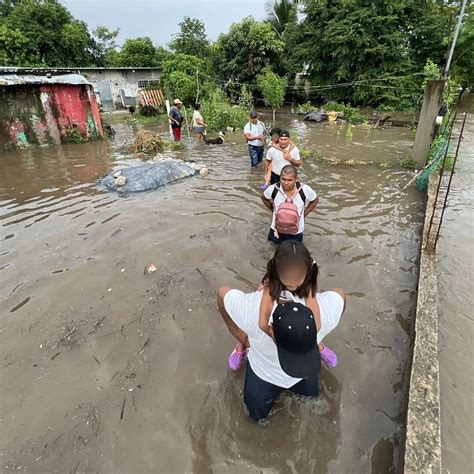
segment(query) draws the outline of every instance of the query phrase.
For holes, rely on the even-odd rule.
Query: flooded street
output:
[[[4,153],[0,154],[0,176],[1,384],[1,460],[5,471],[50,472],[332,472],[395,472],[403,454],[403,427],[407,390],[412,318],[415,310],[420,232],[424,208],[423,194],[411,187],[404,195],[398,192],[411,178],[410,172],[373,166],[333,166],[315,158],[303,160],[301,180],[316,189],[322,201],[306,221],[305,242],[321,268],[320,289],[343,287],[348,293],[347,309],[339,326],[325,341],[340,357],[337,369],[322,369],[321,396],[315,401],[284,394],[266,423],[258,426],[246,417],[242,396],[244,371],[230,373],[226,359],[235,344],[216,308],[216,288],[225,285],[252,292],[275,248],[266,241],[270,216],[258,197],[263,171],[251,169],[241,130],[227,135],[223,146],[196,145],[186,139],[187,150],[172,153],[207,165],[209,176],[190,178],[149,193],[121,197],[97,190],[96,179],[127,159],[122,146],[132,140],[136,125],[117,123],[115,140]],[[415,135],[408,129],[392,127],[386,130],[314,124],[284,115],[276,120],[299,136],[300,145],[325,157],[382,162],[401,160],[409,153]],[[158,265],[158,271],[145,277],[142,270],[150,261]],[[147,128],[164,130],[162,125]]]
[[[474,232],[474,191],[473,187],[474,165],[474,97],[471,93],[462,103],[460,110],[467,111],[468,115],[454,176],[438,244],[438,273],[440,330],[440,384],[442,455],[443,472],[458,473],[472,472],[474,468],[474,459],[472,451],[472,440],[474,435],[473,394],[474,379],[472,342],[474,337],[473,315],[474,297],[474,286],[473,282],[474,266],[473,240]]]

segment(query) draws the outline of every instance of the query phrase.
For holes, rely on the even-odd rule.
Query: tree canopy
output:
[[[163,85],[171,93],[192,99],[203,93],[209,95],[212,88],[221,87],[234,99],[242,100],[244,89],[247,99],[257,90],[263,91],[263,78],[279,77],[286,84],[285,95],[295,94],[297,99],[337,100],[356,105],[385,105],[403,108],[415,105],[422,91],[425,64],[434,64],[439,72],[444,66],[460,8],[458,0],[393,0],[389,2],[364,0],[266,0],[267,19],[259,22],[249,16],[234,24],[213,43],[207,37],[204,23],[198,19],[185,16],[179,26],[179,32],[172,37],[168,49],[156,44],[147,36],[126,39],[122,45],[118,43],[119,30],[112,30],[102,24],[91,32],[85,23],[75,18],[59,0],[0,0],[0,66],[75,67],[95,66],[118,67],[163,67]],[[474,6],[471,2],[467,10],[452,62],[451,75],[464,89],[474,85]],[[268,104],[269,93],[265,94]]]
[[[185,16],[182,22],[179,23],[180,29],[180,33],[176,34],[170,43],[170,47],[174,52],[184,54],[198,56],[206,55],[209,47],[210,43],[206,35],[204,23],[199,20]]]

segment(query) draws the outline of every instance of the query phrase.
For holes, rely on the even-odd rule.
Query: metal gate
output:
[[[97,90],[99,94],[101,106],[104,111],[114,110],[113,96],[112,93],[111,84],[109,80],[102,80],[97,82]]]

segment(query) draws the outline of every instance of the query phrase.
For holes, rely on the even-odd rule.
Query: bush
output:
[[[362,123],[369,118],[361,112],[358,108],[351,106],[335,102],[328,102],[325,106],[325,111],[330,111],[341,112],[344,118],[353,123]]]
[[[297,106],[297,110],[300,110],[306,113],[309,113],[314,111],[317,110],[317,106],[316,108],[310,101],[308,101],[305,103]]]
[[[159,115],[160,113],[159,109],[156,107],[149,105],[143,105],[139,107],[139,111],[140,115],[148,117],[155,116]]]
[[[242,128],[248,120],[248,116],[249,110],[241,106],[230,105],[224,93],[218,89],[214,89],[202,102],[201,111],[208,129],[209,130],[222,130],[229,126],[230,127]]]

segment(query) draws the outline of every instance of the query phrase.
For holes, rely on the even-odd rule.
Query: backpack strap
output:
[[[297,180],[296,185],[299,189],[299,194],[304,204],[306,200],[306,196],[305,194],[302,186],[304,186],[298,181]],[[274,190],[273,189],[271,197],[273,201],[277,195],[279,190],[280,190],[280,184],[276,182]]]
[[[279,189],[279,183],[276,183],[274,188],[272,192],[271,199],[274,200],[278,193]]]
[[[303,184],[298,181],[296,183],[297,187],[301,188],[299,190],[299,192],[300,196],[304,204],[306,200],[306,196],[303,189]]]

